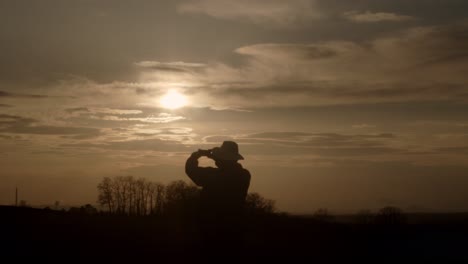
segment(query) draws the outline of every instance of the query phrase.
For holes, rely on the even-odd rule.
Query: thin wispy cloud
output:
[[[122,109],[101,108],[89,108],[91,109],[85,108],[88,111],[92,113],[114,114],[121,115],[134,115],[144,113],[140,110],[136,110]]]
[[[182,61],[174,62],[168,62],[148,61],[142,61],[134,63],[134,65],[144,69],[152,70],[167,71],[182,72],[186,71],[199,69],[205,67],[206,65],[207,64],[200,63],[180,62]]]
[[[95,128],[86,127],[64,126],[57,126],[43,125],[39,124],[38,120],[17,116],[1,114],[0,117],[0,133],[17,134],[44,135],[80,135],[87,138],[90,137],[95,137],[100,135],[100,130]]]
[[[48,95],[32,94],[13,93],[10,92],[0,91],[0,98],[5,98],[9,97],[14,98],[32,98],[32,99],[36,98],[38,99],[50,97]]]
[[[178,11],[183,14],[204,14],[219,19],[234,20],[240,22],[247,21],[269,27],[289,27],[315,19],[321,18],[322,16],[314,0],[292,0],[288,1],[276,0],[269,1],[257,0],[192,0],[181,3],[178,7]]]
[[[164,124],[182,120],[186,119],[185,117],[181,116],[179,116],[167,113],[161,113],[155,116],[139,117],[140,118],[132,117],[133,118],[127,117],[123,117],[112,115],[105,115],[100,117],[92,116],[91,117],[91,118],[109,121],[125,121],[134,122],[149,123]]]
[[[375,12],[367,11],[363,12],[355,11],[349,11],[344,13],[343,17],[353,22],[360,23],[366,23],[389,22],[403,22],[410,21],[416,19],[415,17],[393,13],[387,12]]]
[[[371,124],[361,123],[363,124],[356,124],[352,125],[352,128],[357,129],[365,129],[376,128],[376,126]]]

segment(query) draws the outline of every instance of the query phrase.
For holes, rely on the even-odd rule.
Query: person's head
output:
[[[215,161],[216,166],[220,168],[232,165],[238,162],[238,160],[244,160],[243,156],[239,154],[239,149],[237,143],[236,143],[232,141],[224,141],[221,146],[222,147],[217,147],[212,150],[211,153],[212,156]]]

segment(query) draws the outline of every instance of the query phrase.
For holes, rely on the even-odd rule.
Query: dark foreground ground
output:
[[[468,214],[436,215],[425,215],[414,217],[412,223],[401,225],[334,223],[321,222],[311,218],[286,216],[248,217],[222,226],[204,223],[202,219],[194,217],[123,217],[100,215],[79,215],[56,211],[25,208],[0,207],[0,214],[2,225],[1,248],[3,259],[14,259],[16,263],[26,259],[60,261],[66,263],[71,261],[112,263],[121,262],[133,263],[140,261],[156,263],[187,263],[210,262],[263,263],[267,261],[274,263],[317,263],[369,261],[376,263],[426,263],[468,262]]]

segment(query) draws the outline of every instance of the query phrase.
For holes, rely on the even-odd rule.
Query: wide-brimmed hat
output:
[[[235,161],[244,159],[242,155],[239,154],[238,144],[232,141],[224,141],[221,146],[222,147],[217,147],[213,148],[211,153],[214,158],[214,159],[225,160],[233,160]]]

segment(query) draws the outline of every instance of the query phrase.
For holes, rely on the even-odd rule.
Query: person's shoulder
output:
[[[251,175],[250,171],[244,168],[242,168],[242,171],[244,176],[249,178],[250,180]]]

